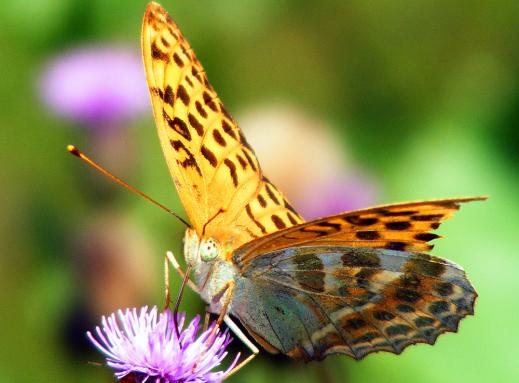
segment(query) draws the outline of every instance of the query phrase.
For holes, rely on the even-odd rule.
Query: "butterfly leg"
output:
[[[179,274],[182,276],[182,283],[180,289],[173,311],[173,320],[175,327],[175,331],[178,339],[180,337],[177,320],[178,315],[178,311],[180,304],[184,291],[186,284],[193,283],[189,280],[189,276],[192,266],[188,264],[185,274],[181,269],[172,252],[167,252],[164,262],[164,267],[165,289],[166,300],[164,310],[168,309],[170,305],[171,301],[170,295],[169,272],[169,263],[170,261]]]
[[[191,265],[188,265],[186,272],[182,281],[182,282],[173,311],[173,321],[175,325],[176,333],[178,339],[180,339],[180,336],[178,328],[179,328],[177,321],[178,316],[178,312],[181,301],[188,279],[189,274],[191,270]]]
[[[252,353],[246,359],[242,361],[231,370],[225,377],[226,378],[232,375],[237,372],[246,365],[250,362],[259,354],[259,350],[247,337],[243,332],[229,316],[225,314],[224,321],[228,327],[242,342]]]
[[[218,319],[215,324],[206,340],[205,345],[206,349],[211,346],[223,320],[226,315],[234,290],[235,282],[234,280],[229,280],[215,297],[212,301],[217,301],[221,299],[225,294],[224,302],[220,313]],[[196,361],[193,366],[193,372],[198,364],[200,357]],[[201,352],[200,356],[203,354]]]
[[[203,329],[203,331],[204,333],[207,329],[209,324],[210,318],[211,312],[210,314],[209,308],[210,307],[206,306],[204,322]]]
[[[185,274],[181,268],[172,251],[168,251],[166,254],[166,257],[183,280],[184,276],[185,278]],[[187,284],[195,293],[200,294],[198,288],[195,283],[188,279]]]
[[[216,332],[219,328],[226,315],[231,300],[234,292],[235,282],[234,280],[229,280],[225,285],[215,297],[212,301],[217,301],[225,295],[224,301],[219,316],[213,329],[210,335],[207,340],[206,344],[211,344],[216,336]]]
[[[164,310],[168,309],[170,305],[170,297],[169,272],[169,263],[167,255],[164,260],[164,272],[165,292],[165,303]]]

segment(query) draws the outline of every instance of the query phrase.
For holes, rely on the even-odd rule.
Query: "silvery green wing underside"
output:
[[[459,321],[465,316],[473,313],[473,307],[477,294],[458,265],[431,255],[375,248],[318,246],[288,247],[262,255],[250,261],[244,274],[238,279],[233,302],[233,312],[259,343],[272,352],[281,352],[297,359],[320,360],[330,354],[341,353],[359,359],[372,352],[385,351],[399,354],[406,346],[420,342],[433,344],[440,333],[457,331]]]

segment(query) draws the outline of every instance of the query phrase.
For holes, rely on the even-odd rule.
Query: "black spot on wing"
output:
[[[373,316],[374,318],[381,321],[387,321],[391,320],[395,318],[395,315],[387,311],[381,310],[373,312]]]
[[[186,148],[182,141],[178,140],[170,140],[170,143],[174,150],[178,152],[182,149],[184,151],[186,155],[186,159],[182,160],[177,160],[177,161],[181,166],[185,168],[190,167],[194,168],[201,177],[203,175],[202,174],[197,162],[190,150]]]
[[[396,241],[393,241],[389,242],[384,246],[386,249],[400,251],[404,251],[406,248],[407,244],[403,242]]]
[[[217,106],[213,98],[208,92],[204,92],[203,94],[203,98],[204,102],[209,108],[215,112],[217,112],[218,111]]]
[[[358,239],[365,240],[375,240],[380,238],[380,234],[376,231],[359,231],[355,233],[355,234]]]
[[[414,236],[415,239],[427,242],[436,239],[440,237],[436,234],[432,233],[419,233]]]
[[[237,136],[232,126],[224,119],[222,121],[222,128],[225,133],[231,137],[236,140],[237,138]]]
[[[194,66],[192,66],[191,69],[191,73],[199,82],[203,82],[203,79],[201,75],[200,74],[199,70]]]
[[[363,251],[360,249],[353,249],[349,250],[346,250],[341,257],[342,262],[344,267],[380,267],[380,261],[379,257],[375,254],[368,252]]]
[[[397,310],[400,312],[405,313],[411,313],[415,311],[414,307],[413,307],[409,305],[404,304],[400,304],[397,306]]]
[[[264,226],[256,219],[252,213],[251,207],[248,203],[246,206],[246,212],[249,217],[256,225],[259,228],[263,234],[265,234],[267,233]]]
[[[234,186],[236,187],[238,184],[238,179],[237,175],[236,166],[233,161],[227,158],[227,159],[224,160],[224,164],[229,168],[230,174],[233,181]]]
[[[165,45],[163,46],[167,48],[171,45],[170,44],[164,36],[161,36],[160,40],[161,40],[162,45]]]
[[[293,262],[294,262],[298,270],[324,270],[324,265],[322,261],[319,257],[314,254],[310,253],[306,253],[304,254],[300,254],[293,258]]]
[[[444,301],[435,301],[430,304],[429,309],[430,312],[435,315],[441,314],[441,313],[449,311],[449,306],[448,302]]]
[[[177,89],[177,97],[179,97],[184,105],[187,106],[189,105],[190,99],[190,98],[186,90],[183,85],[180,84]]]
[[[170,85],[166,86],[166,87],[162,97],[163,101],[171,106],[173,105],[174,101],[174,94],[171,86]]]
[[[358,286],[365,289],[369,289],[370,285],[370,281],[374,276],[380,272],[380,270],[379,269],[367,268],[361,268],[361,270],[355,274],[355,278]]]
[[[450,296],[453,292],[453,287],[451,283],[443,282],[439,283],[434,286],[435,291],[439,294],[444,297]]]
[[[254,161],[247,151],[248,150],[242,150],[242,152],[246,158],[249,164],[254,171],[256,171],[258,170],[256,165]]]
[[[151,45],[151,49],[152,57],[155,59],[163,61],[168,61],[169,58],[168,54],[164,52],[159,49],[156,43],[156,41],[154,41]]]
[[[208,148],[204,145],[202,145],[201,150],[201,152],[204,157],[211,165],[211,166],[216,167],[217,165],[217,159],[213,152]]]
[[[421,296],[417,291],[404,288],[398,288],[396,293],[396,297],[397,299],[405,302],[414,303],[421,299]]]
[[[264,177],[263,179],[265,183],[265,187],[268,195],[271,200],[277,205],[280,205],[279,200],[274,193],[274,189],[273,188],[267,179]]]
[[[193,114],[189,113],[188,116],[188,120],[191,126],[196,130],[198,135],[201,137],[203,136],[204,131],[203,126],[197,119]]]
[[[406,230],[410,228],[411,226],[410,222],[406,221],[396,221],[392,222],[389,222],[385,224],[385,227],[390,230]]]
[[[352,343],[355,344],[365,343],[369,343],[376,339],[380,337],[380,335],[376,332],[369,332],[359,337],[354,339]]]
[[[199,101],[196,101],[195,104],[195,106],[198,112],[203,118],[207,118],[207,113],[202,105]]]
[[[428,276],[435,277],[439,277],[446,270],[446,265],[442,261],[427,254],[415,254],[406,262],[404,266],[404,270],[413,273],[418,274],[422,274]]]
[[[362,226],[370,226],[377,223],[379,219],[372,217],[364,218],[357,215],[352,215],[348,216],[345,216],[343,219],[347,222],[353,225]]]
[[[297,273],[296,272],[295,277],[300,286],[305,289],[314,292],[320,293],[324,292],[325,281],[324,280],[326,274],[322,271],[301,271]]]
[[[272,222],[275,224],[278,229],[282,229],[286,228],[286,225],[280,217],[274,214],[271,217]]]
[[[238,154],[236,156],[240,165],[244,171],[247,167],[247,163],[243,157]]]
[[[214,129],[213,132],[213,137],[215,140],[220,146],[224,147],[226,146],[226,142],[225,140],[219,131],[220,130]]]
[[[400,276],[398,281],[400,286],[406,288],[416,289],[417,288],[421,285],[421,281],[419,277],[415,274],[411,273],[406,273]]]
[[[267,203],[264,197],[260,194],[259,193],[257,198],[261,206],[261,207],[265,208],[267,205]]]
[[[391,336],[403,335],[407,335],[408,332],[412,330],[413,329],[409,326],[402,324],[399,324],[388,327],[386,331],[387,335]]]
[[[177,53],[176,51],[173,55],[173,59],[175,62],[179,67],[183,67],[184,65],[184,63]]]
[[[294,225],[298,224],[298,222],[295,217],[293,213],[290,210],[288,213],[287,211],[287,216],[292,225]]]
[[[284,207],[286,208],[295,215],[298,216],[300,216],[299,215],[295,209],[293,207],[287,200],[285,197],[283,201],[284,203]]]
[[[169,127],[186,139],[186,140],[191,141],[191,135],[189,130],[187,126],[184,121],[177,117],[173,119],[169,116],[165,110],[163,110],[163,117]]]
[[[353,318],[346,321],[346,325],[344,327],[351,330],[357,330],[367,325],[366,321],[360,318]]]
[[[421,327],[426,327],[430,326],[434,324],[434,320],[433,318],[420,316],[414,320],[416,326],[420,328]]]
[[[163,93],[162,89],[155,87],[150,87],[149,89],[151,93],[155,94],[157,96],[162,99],[163,99],[164,95],[164,91]]]

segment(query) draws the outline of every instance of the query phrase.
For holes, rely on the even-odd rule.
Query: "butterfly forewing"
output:
[[[175,23],[159,5],[151,2],[145,15],[142,30],[142,47],[144,64],[160,141],[173,179],[189,218],[199,237],[203,234],[210,236],[233,248],[253,239],[303,221],[301,217],[294,211],[284,197],[263,175],[255,155],[232,116],[227,112],[208,80],[205,72]]]
[[[428,242],[440,236],[430,232],[437,229],[442,222],[451,217],[454,212],[459,209],[460,203],[484,199],[480,197],[425,201],[388,205],[344,213],[307,222],[273,233],[258,240],[246,244],[237,250],[234,257],[236,264],[243,268],[254,258],[263,254],[288,247],[303,246],[320,246],[324,245],[356,247],[385,248],[391,250],[395,250],[419,252],[431,250],[433,246]]]

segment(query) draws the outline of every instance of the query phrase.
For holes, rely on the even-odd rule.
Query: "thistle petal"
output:
[[[102,318],[101,323],[93,332],[87,332],[87,336],[95,347],[105,355],[107,365],[115,370],[115,375],[119,380],[131,374],[140,382],[175,383],[205,382],[210,383],[222,382],[227,373],[238,363],[239,353],[225,371],[212,371],[221,364],[227,355],[226,348],[232,340],[227,330],[223,332],[217,329],[213,341],[209,346],[205,344],[216,324],[212,323],[207,330],[200,333],[200,316],[196,317],[184,327],[186,320],[185,314],[179,314],[178,319],[180,336],[178,339],[174,327],[173,315],[170,310],[159,313],[155,306],[150,309],[146,306],[139,310],[135,309],[120,310],[115,314]]]

